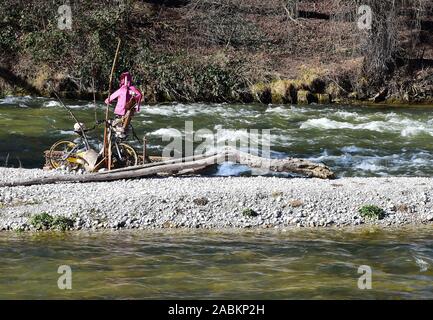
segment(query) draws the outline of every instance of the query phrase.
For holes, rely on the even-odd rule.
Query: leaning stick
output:
[[[111,168],[111,148],[109,147],[108,134],[108,130],[109,108],[110,104],[109,101],[111,94],[113,77],[120,49],[121,41],[121,39],[119,39],[115,55],[113,62],[109,80],[108,102],[106,108],[105,122],[104,135],[104,141],[103,150],[104,150],[103,154],[105,159],[106,159],[107,169],[110,170]]]
[[[78,125],[82,134],[85,144],[87,150],[91,149],[84,129],[81,123],[77,118],[73,112],[66,106],[55,91],[53,91],[54,94],[59,102],[63,108],[65,108]]]

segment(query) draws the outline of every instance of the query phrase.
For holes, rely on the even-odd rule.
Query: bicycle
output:
[[[53,169],[62,168],[68,169],[73,171],[81,169],[91,172],[99,170],[103,164],[105,164],[104,150],[102,147],[98,153],[90,147],[87,141],[86,133],[95,129],[100,124],[105,123],[105,120],[97,122],[94,127],[90,129],[83,129],[82,124],[78,124],[79,128],[74,128],[74,132],[82,139],[77,143],[66,140],[60,140],[53,144],[49,151],[48,158]],[[125,137],[120,137],[111,119],[107,122],[108,132],[108,140],[111,147],[111,154],[112,158],[110,170],[113,169],[138,165],[138,155],[133,147],[123,142]]]

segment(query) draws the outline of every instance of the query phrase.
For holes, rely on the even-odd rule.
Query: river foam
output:
[[[379,132],[384,133],[382,132],[398,133],[404,137],[409,137],[420,134],[427,134],[433,136],[433,127],[431,124],[399,116],[394,115],[385,117],[388,119],[382,121],[378,120],[374,121],[367,118],[363,117],[364,122],[351,122],[335,120],[326,117],[309,119],[301,123],[299,128],[304,130],[307,129],[334,130],[344,129],[353,130],[366,130]],[[355,119],[359,121],[359,117]]]
[[[134,115],[133,124],[135,131],[140,138],[146,134],[150,153],[157,155],[171,142],[160,138],[164,136],[185,135],[185,121],[192,121],[194,133],[203,138],[196,141],[196,145],[204,143],[208,150],[214,150],[221,144],[250,140],[253,145],[261,141],[261,136],[248,136],[251,129],[263,130],[270,129],[270,151],[272,157],[298,157],[323,162],[329,166],[340,176],[415,175],[433,175],[433,150],[432,146],[433,122],[430,110],[425,108],[365,108],[352,106],[288,105],[269,105],[247,104],[242,105],[218,103],[209,104],[199,103],[167,103],[154,105],[142,104],[141,112]],[[58,137],[74,139],[71,129],[74,122],[57,100],[51,98],[7,97],[0,100],[0,147],[0,163],[5,160],[5,155],[12,152],[14,156],[20,158],[24,167],[40,167],[43,162],[43,153]],[[82,122],[92,128],[95,120],[95,110],[92,101],[71,100],[62,100]],[[97,101],[96,118],[102,120],[106,106],[102,101]],[[88,134],[96,139],[102,135],[101,126]],[[128,142],[141,149],[140,143],[131,140]],[[36,137],[39,143],[28,143]]]

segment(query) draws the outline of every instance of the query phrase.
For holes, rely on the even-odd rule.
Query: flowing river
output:
[[[386,231],[375,229],[340,230],[240,231],[211,232],[207,231],[135,231],[51,234],[47,233],[31,234],[0,233],[0,299],[23,298],[45,299],[76,298],[92,299],[107,298],[188,299],[307,299],[433,299],[433,240],[431,236],[431,227],[419,227],[415,230],[408,228]],[[62,265],[69,265],[72,271],[72,290],[58,290],[58,269]],[[372,269],[372,288],[363,290],[358,289],[358,269],[363,264]]]
[[[172,133],[174,128],[184,135],[186,121],[192,121],[194,131],[206,129],[212,133],[221,132],[210,147],[216,146],[222,140],[230,143],[246,136],[245,130],[258,129],[260,134],[264,129],[270,129],[270,148],[272,157],[301,157],[327,164],[340,176],[380,176],[393,175],[416,176],[431,176],[433,172],[432,162],[433,158],[433,127],[432,108],[411,106],[405,108],[330,106],[273,106],[251,105],[199,104],[174,104],[144,105],[133,121],[134,128],[140,138],[146,133],[150,154],[161,154],[163,149],[170,142],[162,140],[164,135]],[[72,130],[74,122],[64,108],[55,100],[43,98],[17,97],[7,97],[0,100],[0,164],[9,166],[38,167],[43,165],[43,152],[59,139],[72,139],[76,137]],[[85,101],[66,101],[65,102],[82,122],[90,127],[94,124],[95,110],[93,104]],[[217,174],[245,174],[246,168],[227,166],[223,165]],[[102,127],[90,134],[94,143],[101,141]],[[96,118],[103,119],[104,114],[104,105],[98,102],[96,110]],[[139,150],[142,145],[136,141],[130,141]]]

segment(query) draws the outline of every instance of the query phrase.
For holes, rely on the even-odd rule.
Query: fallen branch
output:
[[[301,27],[305,27],[302,24],[292,17],[291,13],[288,8],[284,5],[283,6],[283,7],[285,10],[289,19]]]
[[[295,173],[307,176],[308,177],[314,177],[324,179],[330,179],[334,178],[334,173],[329,168],[322,164],[315,163],[304,159],[291,158],[279,159],[269,159],[256,156],[235,150],[231,150],[232,154],[236,157],[236,162],[255,168],[264,168],[274,172],[280,172]]]
[[[245,153],[231,148],[228,148],[220,152],[162,161],[157,163],[152,163],[105,172],[81,175],[62,175],[38,178],[30,180],[24,180],[0,184],[1,187],[41,185],[59,183],[82,182],[101,182],[128,179],[141,178],[158,175],[172,175],[196,173],[215,165],[220,164],[226,161],[231,161],[249,166],[249,167],[260,168],[276,172],[284,172],[301,174],[307,177],[314,177],[324,179],[330,179],[334,178],[334,174],[329,168],[322,164],[318,164],[307,160],[294,158],[278,159],[271,159],[263,158]]]

